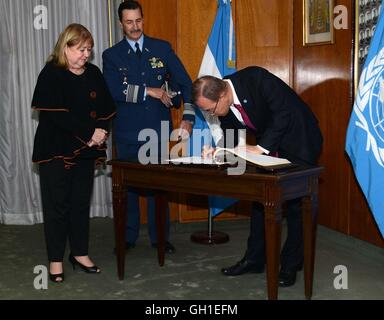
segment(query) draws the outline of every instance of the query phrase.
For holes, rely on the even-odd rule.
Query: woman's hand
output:
[[[90,147],[97,145],[99,146],[103,144],[106,140],[108,137],[108,132],[105,130],[101,128],[96,128],[93,135],[91,139],[87,144]]]

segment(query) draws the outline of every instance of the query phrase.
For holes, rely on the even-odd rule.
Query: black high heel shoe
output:
[[[88,267],[82,264],[78,261],[76,259],[72,254],[70,254],[68,260],[69,258],[69,262],[72,264],[74,271],[75,269],[75,267],[78,266],[85,272],[88,273],[96,273],[96,274],[101,272],[99,268],[95,265],[90,267]]]
[[[61,283],[64,282],[64,273],[57,274],[53,274],[49,273],[49,279],[53,282],[57,283]]]

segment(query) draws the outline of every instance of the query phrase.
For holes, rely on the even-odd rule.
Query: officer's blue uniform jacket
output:
[[[150,37],[144,36],[143,48],[141,58],[138,57],[133,49],[125,38],[117,44],[103,52],[103,73],[110,91],[117,107],[117,113],[114,123],[114,133],[116,141],[132,144],[139,144],[138,135],[141,130],[147,128],[154,129],[159,135],[161,131],[161,121],[169,121],[171,131],[172,129],[170,110],[159,100],[145,95],[145,87],[152,87],[159,88],[168,80],[172,89],[180,92],[185,108],[183,119],[194,121],[194,108],[191,102],[191,92],[192,82],[181,62],[172,49],[168,42]],[[178,99],[173,99],[174,103],[179,104]]]

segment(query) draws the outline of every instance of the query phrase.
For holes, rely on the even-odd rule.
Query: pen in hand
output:
[[[203,159],[212,159],[214,151],[215,151],[215,147],[214,149],[211,145],[204,145],[202,149],[202,155],[201,155]]]

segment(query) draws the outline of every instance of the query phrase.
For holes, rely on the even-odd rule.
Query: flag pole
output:
[[[210,244],[208,245],[217,244],[222,244],[228,242],[230,239],[229,235],[223,232],[213,230],[213,215],[208,212],[208,231],[199,231],[192,233],[191,237],[191,241],[196,243],[203,244]]]

